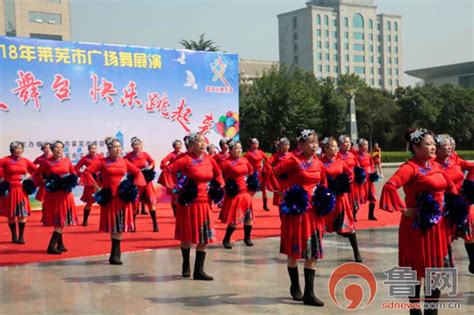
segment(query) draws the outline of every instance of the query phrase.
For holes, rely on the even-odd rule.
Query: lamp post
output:
[[[348,134],[350,138],[352,143],[356,143],[358,139],[357,123],[356,116],[355,99],[355,95],[354,90],[350,90],[352,91],[349,91],[349,97],[347,105],[346,131],[346,134]]]

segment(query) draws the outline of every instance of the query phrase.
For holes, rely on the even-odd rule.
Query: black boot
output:
[[[270,210],[267,206],[267,198],[263,198],[263,209],[266,211],[270,211]]]
[[[252,225],[244,225],[244,243],[248,246],[254,246],[254,243],[252,242],[250,236],[251,238]]]
[[[290,289],[290,293],[293,299],[297,301],[302,301],[303,299],[303,295],[300,287],[299,280],[298,267],[287,267],[290,278],[291,284]]]
[[[356,217],[358,209],[357,211],[357,209],[353,209],[353,214],[354,222],[357,222],[357,217]]]
[[[176,216],[176,204],[172,204],[171,207],[172,205],[173,215],[175,218]]]
[[[26,222],[18,222],[18,227],[19,233],[18,244],[25,244],[24,235],[24,233]]]
[[[48,246],[47,253],[50,254],[60,254],[63,253],[56,248],[56,247],[61,234],[55,231],[54,231],[51,238],[50,242]]]
[[[230,240],[231,236],[235,230],[236,228],[228,224],[225,236],[223,240],[223,245],[226,249],[230,249],[232,248]]]
[[[352,234],[348,234],[348,238],[350,242],[352,249],[353,249],[354,257],[355,262],[362,263],[363,261],[359,251],[358,245],[357,238],[355,233],[350,233]]]
[[[193,277],[196,280],[204,280],[209,281],[213,280],[213,277],[206,274],[203,269],[205,260],[206,252],[202,251],[196,251],[196,255],[195,262]]]
[[[305,286],[303,298],[303,303],[307,305],[320,306],[324,306],[324,302],[323,302],[317,298],[314,294],[314,282],[315,270],[314,270],[306,268],[304,270],[305,282]]]
[[[91,210],[89,209],[84,209],[84,214],[82,226],[88,226],[88,218],[90,214]]]
[[[182,271],[182,276],[185,277],[190,277],[191,273],[190,268],[190,248],[184,249],[186,248],[181,248],[182,258],[183,258]]]
[[[143,215],[147,215],[148,213],[145,206],[145,203],[142,202],[141,205],[141,214]]]
[[[410,315],[422,315],[420,299],[420,293],[421,285],[416,285],[415,290],[415,296],[409,297],[409,301],[412,305],[416,305],[418,304],[420,308],[414,308],[410,309]]]
[[[60,234],[57,245],[57,249],[62,252],[66,252],[68,251],[63,242],[63,234]]]
[[[465,247],[469,258],[469,272],[472,274],[474,274],[474,243],[465,243]]]
[[[156,216],[156,210],[151,210],[150,213],[150,217],[152,218],[153,226],[153,232],[158,232],[159,230],[159,229]]]
[[[369,213],[368,218],[369,220],[373,220],[376,221],[377,219],[374,215],[375,207],[375,203],[369,203]]]
[[[432,294],[428,296],[425,293],[425,297],[426,303],[430,303],[431,304],[435,303],[439,301],[440,295],[441,293],[439,289],[434,289],[436,290],[433,290]],[[438,309],[426,309],[425,307],[424,311],[424,315],[437,315],[438,313]]]
[[[112,238],[111,252],[110,255],[109,259],[109,263],[113,265],[121,265],[124,263],[120,260],[121,256],[120,247],[121,240],[116,239]]]
[[[12,241],[10,242],[14,243],[18,243],[18,240],[16,232],[16,223],[9,223],[9,227],[11,232],[12,237]]]

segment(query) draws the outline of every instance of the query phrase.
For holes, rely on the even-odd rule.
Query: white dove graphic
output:
[[[185,65],[186,63],[185,59],[185,55],[184,52],[182,52],[179,58],[175,59],[172,60],[176,61],[182,65]]]
[[[186,81],[184,85],[186,87],[192,87],[193,89],[197,89],[198,87],[198,85],[196,83],[195,77],[193,73],[191,71],[187,70],[186,71]]]

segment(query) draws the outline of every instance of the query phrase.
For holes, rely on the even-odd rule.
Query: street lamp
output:
[[[347,104],[346,130],[346,134],[348,134],[350,138],[352,143],[356,143],[358,139],[357,122],[356,118],[355,97],[355,90],[353,90],[355,89],[349,90],[349,96]]]

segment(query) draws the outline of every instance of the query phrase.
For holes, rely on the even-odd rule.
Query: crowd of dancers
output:
[[[120,244],[124,233],[136,231],[135,218],[140,212],[149,213],[155,233],[159,231],[155,208],[156,196],[154,186],[157,180],[171,197],[171,207],[176,218],[175,238],[181,242],[182,264],[182,277],[191,277],[190,251],[192,246],[197,245],[192,277],[197,280],[214,280],[205,270],[206,246],[216,240],[210,213],[213,202],[220,208],[219,220],[228,226],[222,242],[224,249],[232,249],[231,235],[239,226],[243,226],[245,246],[254,246],[251,237],[255,209],[252,200],[258,191],[262,193],[264,211],[268,211],[267,190],[273,192],[273,205],[279,206],[281,225],[280,252],[288,257],[287,266],[290,282],[290,293],[293,299],[308,305],[324,306],[314,293],[316,261],[323,258],[323,238],[326,233],[336,233],[349,240],[356,262],[363,262],[356,236],[357,213],[361,205],[368,204],[369,209],[368,220],[376,220],[375,211],[377,200],[374,183],[380,179],[380,170],[376,169],[378,160],[368,152],[368,141],[360,138],[355,149],[348,136],[318,138],[314,130],[302,130],[292,150],[289,139],[283,137],[277,141],[277,151],[270,157],[260,150],[257,138],[250,139],[248,151],[243,156],[242,142],[223,138],[219,143],[220,152],[201,135],[194,132],[172,143],[173,149],[160,163],[161,175],[155,176],[155,161],[143,148],[143,142],[135,137],[131,139],[132,151],[123,157],[121,142],[113,138],[106,138],[107,156],[98,155],[96,144],[88,145],[88,153],[75,166],[64,154],[64,143],[60,141],[42,144],[43,154],[32,162],[23,156],[24,144],[16,141],[10,144],[10,155],[0,159],[0,213],[7,218],[13,243],[25,244],[24,234],[27,217],[31,214],[29,196],[36,192],[36,199],[42,202],[42,224],[54,228],[46,253],[58,255],[67,250],[63,237],[64,228],[79,224],[72,189],[78,184],[85,186],[81,199],[85,204],[82,225],[87,226],[93,203],[100,205],[100,232],[109,233],[111,238],[110,264],[122,265]],[[413,157],[402,165],[383,187],[379,204],[379,208],[391,212],[402,211],[399,233],[399,265],[415,269],[419,279],[424,278],[425,268],[455,266],[450,244],[458,238],[464,239],[469,262],[469,271],[474,274],[473,214],[471,208],[473,197],[474,165],[462,159],[456,154],[454,140],[448,135],[436,135],[425,129],[411,129],[406,131],[405,137]],[[299,285],[298,260],[304,260],[304,291]],[[439,299],[440,291],[436,289],[428,298],[432,301]],[[417,286],[415,295],[409,301],[419,300],[421,286]],[[400,198],[397,190],[402,187],[405,194],[405,201]],[[426,309],[424,314],[434,314],[435,310]],[[422,311],[413,308],[412,313],[417,314]]]

